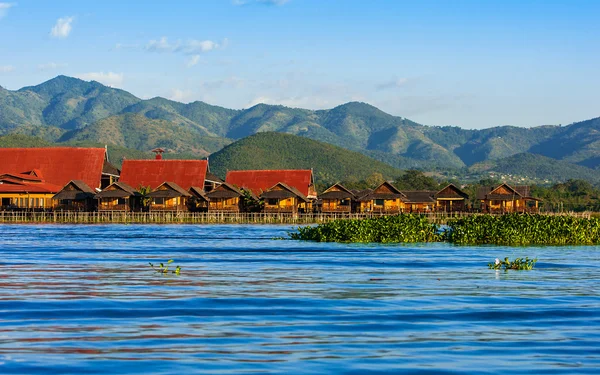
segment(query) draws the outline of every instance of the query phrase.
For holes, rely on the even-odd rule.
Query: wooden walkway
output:
[[[92,224],[131,224],[135,223],[144,224],[309,224],[329,222],[338,219],[361,219],[382,216],[382,214],[371,213],[351,214],[346,213],[326,214],[259,213],[241,213],[221,212],[199,213],[162,211],[150,212],[131,212],[113,211],[91,212],[56,211],[52,212],[10,211],[0,211],[0,223],[8,224],[27,223],[69,223]],[[420,214],[428,218],[430,222],[438,224],[445,224],[448,219],[479,215],[481,213],[453,213],[435,212]],[[545,215],[566,215],[585,218],[590,218],[590,212],[577,213],[573,212],[565,212],[563,213],[541,213]]]

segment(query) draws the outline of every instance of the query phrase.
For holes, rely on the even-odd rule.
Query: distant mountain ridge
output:
[[[400,169],[417,168],[428,170],[461,170],[478,163],[505,158],[524,153],[536,154],[593,169],[600,168],[600,117],[567,126],[541,126],[529,128],[502,126],[479,130],[464,129],[453,126],[425,126],[404,118],[390,115],[366,103],[350,102],[328,110],[312,110],[264,104],[241,110],[229,109],[200,102],[185,104],[159,97],[143,100],[123,90],[111,88],[94,81],[88,82],[65,76],[59,76],[36,86],[25,87],[15,91],[0,89],[0,135],[17,134],[36,136],[51,142],[81,141],[112,144],[142,150],[148,150],[158,145],[183,153],[206,156],[237,140],[262,132],[288,133],[328,143],[362,153]]]

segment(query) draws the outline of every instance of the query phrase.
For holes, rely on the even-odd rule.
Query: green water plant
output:
[[[289,234],[292,239],[322,242],[372,242],[389,243],[412,242],[434,242],[442,240],[442,236],[437,225],[430,223],[425,216],[411,214],[402,214],[393,216],[384,216],[373,218],[348,220],[344,219],[336,220],[314,226],[299,227],[297,231]]]
[[[502,269],[507,270],[532,270],[534,266],[537,261],[537,258],[533,259],[529,259],[527,256],[525,259],[521,258],[517,258],[511,262],[507,256],[503,261],[497,258],[496,258],[494,263],[488,263],[488,268],[498,270]]]
[[[171,259],[164,265],[163,263],[159,263],[158,267],[149,262],[150,267],[157,272],[160,273],[164,275],[169,273],[169,265],[174,261]],[[181,268],[180,266],[176,266],[175,270],[172,270],[171,273],[176,275],[180,275]]]
[[[600,219],[577,218],[570,216],[555,216],[535,214],[506,214],[497,216],[487,215],[476,215],[450,220],[448,224],[448,228],[445,232],[445,240],[452,243],[469,245],[484,244],[491,244],[513,246],[546,245],[592,245],[600,243]]]

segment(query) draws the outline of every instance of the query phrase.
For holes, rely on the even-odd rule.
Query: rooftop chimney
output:
[[[157,160],[161,160],[162,158],[162,153],[163,153],[166,151],[162,148],[156,148],[151,151],[155,153],[155,159]]]

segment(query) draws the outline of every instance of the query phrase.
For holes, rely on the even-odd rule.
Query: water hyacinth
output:
[[[373,242],[388,243],[411,242],[435,242],[443,240],[437,225],[430,223],[427,218],[419,215],[405,214],[391,216],[385,216],[374,218],[351,220],[336,220],[316,226],[299,227],[297,233],[290,233],[291,239],[323,242]]]
[[[510,270],[532,270],[534,266],[538,259],[529,259],[527,256],[525,259],[521,258],[517,258],[511,262],[507,256],[504,261],[500,261],[497,257],[494,263],[489,263],[488,268],[497,270],[504,269],[505,271]]]
[[[457,244],[491,244],[513,246],[544,245],[592,245],[600,243],[600,220],[596,219],[577,218],[570,216],[552,216],[536,214],[507,214],[499,216],[478,215],[448,221],[449,230],[445,232],[446,241]]]

